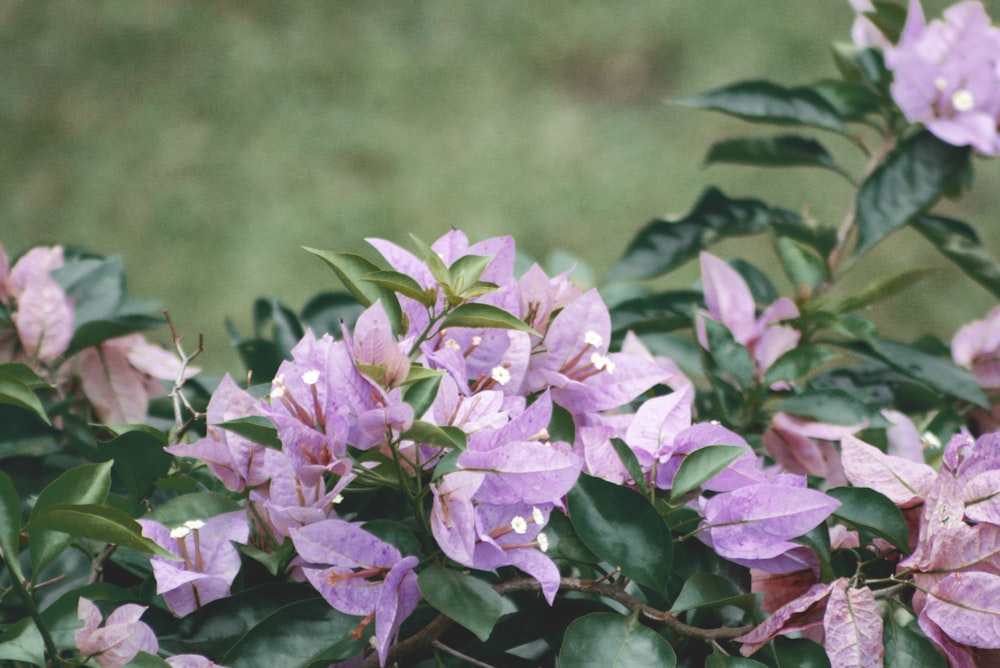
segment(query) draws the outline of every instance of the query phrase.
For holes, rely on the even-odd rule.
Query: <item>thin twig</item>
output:
[[[186,381],[190,363],[204,351],[204,336],[199,332],[197,349],[192,353],[187,355],[182,345],[183,335],[179,335],[167,310],[163,311],[171,333],[175,349],[182,362],[177,375],[173,382],[173,388],[168,395],[173,401],[175,424],[169,439],[171,444],[178,444],[193,422],[203,416],[198,411],[194,410],[181,390]],[[193,417],[186,421],[183,419],[182,404]]]
[[[86,580],[86,584],[92,584],[101,580],[102,575],[105,562],[109,559],[116,549],[117,545],[109,542],[102,550],[92,563]]]
[[[478,668],[496,668],[495,666],[480,661],[445,645],[438,640],[434,640],[431,644],[432,647],[462,660]]]

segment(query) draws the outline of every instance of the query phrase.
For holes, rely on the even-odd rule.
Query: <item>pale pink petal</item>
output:
[[[843,578],[833,582],[824,617],[825,649],[831,663],[831,668],[881,668],[883,664],[884,649],[883,640],[883,623],[878,611],[874,593],[868,588],[851,588],[847,579]]]

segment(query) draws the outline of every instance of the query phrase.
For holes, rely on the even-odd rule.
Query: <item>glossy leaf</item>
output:
[[[157,655],[144,651],[140,650],[132,660],[128,664],[129,668],[169,668],[170,664],[165,660]]]
[[[255,443],[277,449],[281,449],[282,444],[278,436],[277,430],[273,423],[266,417],[258,415],[253,415],[221,422],[212,425],[242,436]]]
[[[115,508],[91,504],[56,504],[47,507],[41,512],[33,514],[25,529],[29,536],[29,544],[42,532],[56,532],[75,537],[84,537],[154,554],[172,560],[181,560],[151,540],[142,536],[142,528],[131,516]]]
[[[415,416],[419,417],[424,415],[433,403],[437,396],[441,381],[441,374],[436,374],[433,376],[421,379],[414,382],[407,387],[404,394],[404,401],[409,404],[413,409]]]
[[[783,637],[778,637],[773,641],[775,652],[777,658],[776,665],[782,668],[831,668],[831,664],[822,646],[810,640],[803,638],[792,639]]]
[[[615,305],[610,309],[613,331],[617,333],[631,330],[637,333],[649,331],[664,332],[675,330],[689,326],[693,317],[694,307],[702,302],[702,293],[694,291],[672,291],[649,295],[627,300]]]
[[[98,448],[102,457],[113,462],[112,470],[117,484],[125,487],[131,500],[139,500],[152,492],[155,481],[167,475],[174,460],[173,456],[164,451],[162,433],[151,434],[141,430],[133,430],[123,434],[108,442],[99,444]]]
[[[414,300],[427,307],[433,306],[436,298],[421,286],[410,276],[399,272],[385,270],[387,271],[376,271],[365,276],[361,280],[374,283]]]
[[[402,434],[400,438],[421,443],[460,450],[465,450],[467,446],[465,434],[460,429],[448,426],[442,427],[420,420],[414,420],[411,428]]]
[[[739,656],[733,656],[722,654],[714,651],[706,660],[704,664],[705,668],[767,668],[766,664],[761,663],[752,659]]]
[[[482,580],[453,569],[431,566],[424,570],[418,577],[418,586],[423,596],[433,607],[473,633],[476,637],[485,642],[490,636],[503,611],[503,599],[491,586]]]
[[[785,412],[795,416],[812,419],[817,421],[835,425],[882,424],[884,421],[877,409],[871,407],[861,400],[842,390],[836,389],[809,389],[779,402],[774,406],[776,410]]]
[[[382,268],[360,255],[327,251],[304,247],[307,251],[321,258],[332,268],[347,290],[365,307],[371,306],[375,301],[381,300],[381,304],[393,327],[395,333],[400,334],[404,332],[402,311],[395,293],[391,289],[363,280],[369,275],[383,270]]]
[[[537,332],[515,316],[503,309],[488,304],[474,303],[463,303],[452,310],[445,318],[441,326],[443,328],[454,327],[487,328],[506,329],[522,331],[539,336]]]
[[[766,167],[820,167],[840,172],[841,171],[823,145],[813,139],[791,135],[772,137],[733,138],[714,143],[705,158],[706,164],[723,163],[730,163]]]
[[[673,649],[662,636],[639,622],[637,613],[628,617],[611,613],[591,613],[575,620],[566,628],[559,655],[559,665],[576,668],[648,668],[653,665],[662,668],[670,668],[676,665],[676,655]]]
[[[770,385],[779,381],[797,381],[815,371],[836,356],[834,352],[826,348],[810,345],[801,345],[787,352],[777,359],[768,369],[765,375],[764,385]]]
[[[492,256],[466,255],[455,260],[449,268],[450,282],[456,293],[460,294],[477,283],[479,279],[493,258]]]
[[[735,605],[751,613],[754,608],[754,594],[742,592],[729,580],[713,573],[699,572],[686,579],[680,592],[674,600],[669,612],[676,614],[689,610],[705,607],[715,607],[723,605]]]
[[[21,501],[16,489],[9,475],[0,470],[0,555],[15,578],[23,579],[19,558],[20,553],[19,538],[21,530]]]
[[[916,624],[915,620],[908,624],[901,624],[894,614],[886,615],[883,634],[884,646],[884,666],[904,666],[916,668],[947,668],[948,663],[942,655],[938,653],[931,642]]]
[[[732,115],[745,120],[782,125],[804,125],[846,134],[848,130],[830,104],[821,96],[809,88],[787,88],[768,81],[758,80],[740,82],[691,98],[680,100],[680,104],[691,107],[715,110]]]
[[[436,282],[444,286],[450,286],[451,275],[443,261],[436,251],[420,239],[415,235],[411,233],[409,236],[417,248],[418,256],[426,265]]]
[[[41,491],[31,512],[29,522],[46,509],[63,504],[99,504],[104,502],[110,489],[112,461],[76,467],[65,472]],[[70,535],[47,532],[42,532],[30,537],[29,544],[34,575],[55,558],[73,540]]]
[[[877,49],[846,42],[833,43],[833,54],[836,66],[846,81],[853,83],[865,84],[874,83],[872,84],[888,83],[891,76],[885,66],[881,52]]]
[[[870,87],[860,82],[829,79],[814,83],[809,87],[826,100],[841,118],[847,121],[859,121],[869,114],[877,111],[882,100],[881,96]]]
[[[828,490],[827,494],[841,502],[840,507],[833,512],[834,516],[850,526],[867,531],[886,540],[904,553],[908,552],[909,532],[901,511],[894,503],[882,494],[872,489],[860,487],[839,487]]]
[[[672,481],[671,494],[671,500],[678,499],[719,474],[734,461],[748,451],[747,446],[729,445],[709,445],[698,449],[686,456],[680,465]]]
[[[245,668],[272,668],[289,665],[308,666],[318,662],[330,663],[349,658],[361,652],[367,644],[367,638],[352,639],[351,633],[361,621],[360,617],[344,615],[330,606],[323,599],[306,599],[280,607],[251,627],[218,662],[223,665]]]
[[[754,365],[748,350],[734,339],[732,334],[726,326],[711,318],[703,317],[709,346],[708,354],[722,373],[731,377],[742,387],[749,387],[753,382]]]
[[[654,220],[643,228],[630,242],[623,256],[603,279],[604,283],[657,277],[696,257],[701,250],[726,237],[743,236],[763,232],[773,222],[779,220],[798,220],[799,216],[789,211],[772,208],[755,199],[731,199],[715,188],[710,188],[703,195],[689,214],[677,220]]]
[[[629,446],[629,445],[619,438],[612,438],[611,443],[614,449],[629,475],[632,480],[638,486],[640,493],[645,497],[648,493],[648,487],[645,474],[643,472],[634,451]]]
[[[921,215],[913,219],[912,226],[967,275],[992,293],[996,297],[1000,298],[1000,264],[982,244],[974,229],[962,222],[937,216]]]
[[[5,627],[0,635],[0,663],[11,662],[23,662],[29,665],[42,666],[46,665],[44,643],[42,637],[33,621],[30,617],[26,617]]]
[[[916,216],[924,212],[952,187],[956,181],[969,166],[971,151],[968,147],[956,147],[939,140],[927,131],[922,131],[904,142],[877,168],[873,171],[860,187],[856,202],[858,241],[854,254],[860,254],[868,250],[890,233],[908,223]]]
[[[41,402],[33,390],[19,378],[6,370],[0,368],[0,403],[19,407],[28,410],[46,424],[51,426],[51,422]]]
[[[668,528],[656,509],[643,497],[633,490],[582,473],[576,484],[568,494],[569,515],[575,530],[587,547],[602,559],[621,568],[622,573],[635,581],[663,592],[671,570],[673,551],[672,537]]]

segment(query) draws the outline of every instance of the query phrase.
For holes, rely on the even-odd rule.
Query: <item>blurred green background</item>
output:
[[[706,186],[715,184],[732,196],[755,196],[837,225],[851,190],[832,173],[701,166],[710,143],[726,136],[772,132],[723,116],[665,103],[741,79],[765,77],[790,86],[836,75],[828,45],[848,38],[853,14],[847,0],[679,0],[506,2],[502,1],[334,2],[123,0],[100,2],[5,0],[0,6],[0,238],[12,256],[35,244],[77,245],[102,254],[123,256],[133,295],[162,301],[189,338],[204,331],[209,352],[199,361],[210,370],[239,368],[221,322],[228,315],[247,333],[253,297],[278,297],[297,310],[318,290],[340,287],[331,271],[299,246],[367,253],[363,238],[377,235],[407,246],[409,231],[429,242],[455,225],[474,239],[513,233],[520,249],[540,259],[556,248],[580,257],[598,277],[612,265],[634,233],[653,217],[687,212]],[[906,341],[927,329],[948,338],[961,323],[984,315],[996,299],[949,267],[869,314],[885,332]],[[847,281],[846,290],[912,266],[947,265],[925,241],[905,231],[882,243]],[[975,225],[992,251],[1000,256],[998,161],[977,160],[977,188],[959,205],[940,209]],[[766,239],[717,247],[721,255],[746,255],[774,266]],[[843,140],[827,135],[827,146],[854,168],[861,166]],[[698,277],[690,266],[665,283],[685,287]],[[938,15],[945,2],[924,2],[928,15]],[[1000,2],[987,0],[988,10],[1000,17]]]

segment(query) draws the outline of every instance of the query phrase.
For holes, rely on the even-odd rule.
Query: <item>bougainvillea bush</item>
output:
[[[682,102],[780,128],[780,134],[725,139],[708,148],[707,162],[822,169],[856,187],[842,221],[826,222],[709,188],[684,217],[650,222],[635,235],[597,291],[524,259],[509,236],[472,242],[457,229],[433,241],[371,239],[371,257],[306,248],[332,269],[344,290],[322,292],[297,313],[275,300],[254,303],[254,334],[230,333],[246,368],[222,378],[205,377],[194,367],[201,345],[127,294],[120,261],[55,247],[32,249],[14,261],[0,251],[0,507],[0,660],[13,665],[186,666],[986,666],[1000,663],[1000,307],[941,342],[915,327],[907,341],[884,339],[864,314],[925,276],[922,270],[882,277],[856,294],[834,297],[831,288],[877,244],[905,226],[916,230],[982,288],[1000,297],[1000,266],[967,223],[932,213],[942,198],[958,199],[972,185],[974,161],[1000,153],[1000,34],[978,2],[961,2],[929,22],[918,4],[856,1],[855,43],[834,48],[840,78],[793,88],[767,81],[739,82]],[[711,252],[722,238],[769,236],[778,262],[765,269]],[[644,283],[692,261],[701,267],[697,285],[655,293]],[[822,141],[838,141],[866,156],[860,174],[839,166]],[[140,332],[166,323],[173,337],[170,351],[148,343]],[[780,296],[769,271],[780,269],[795,290]]]

